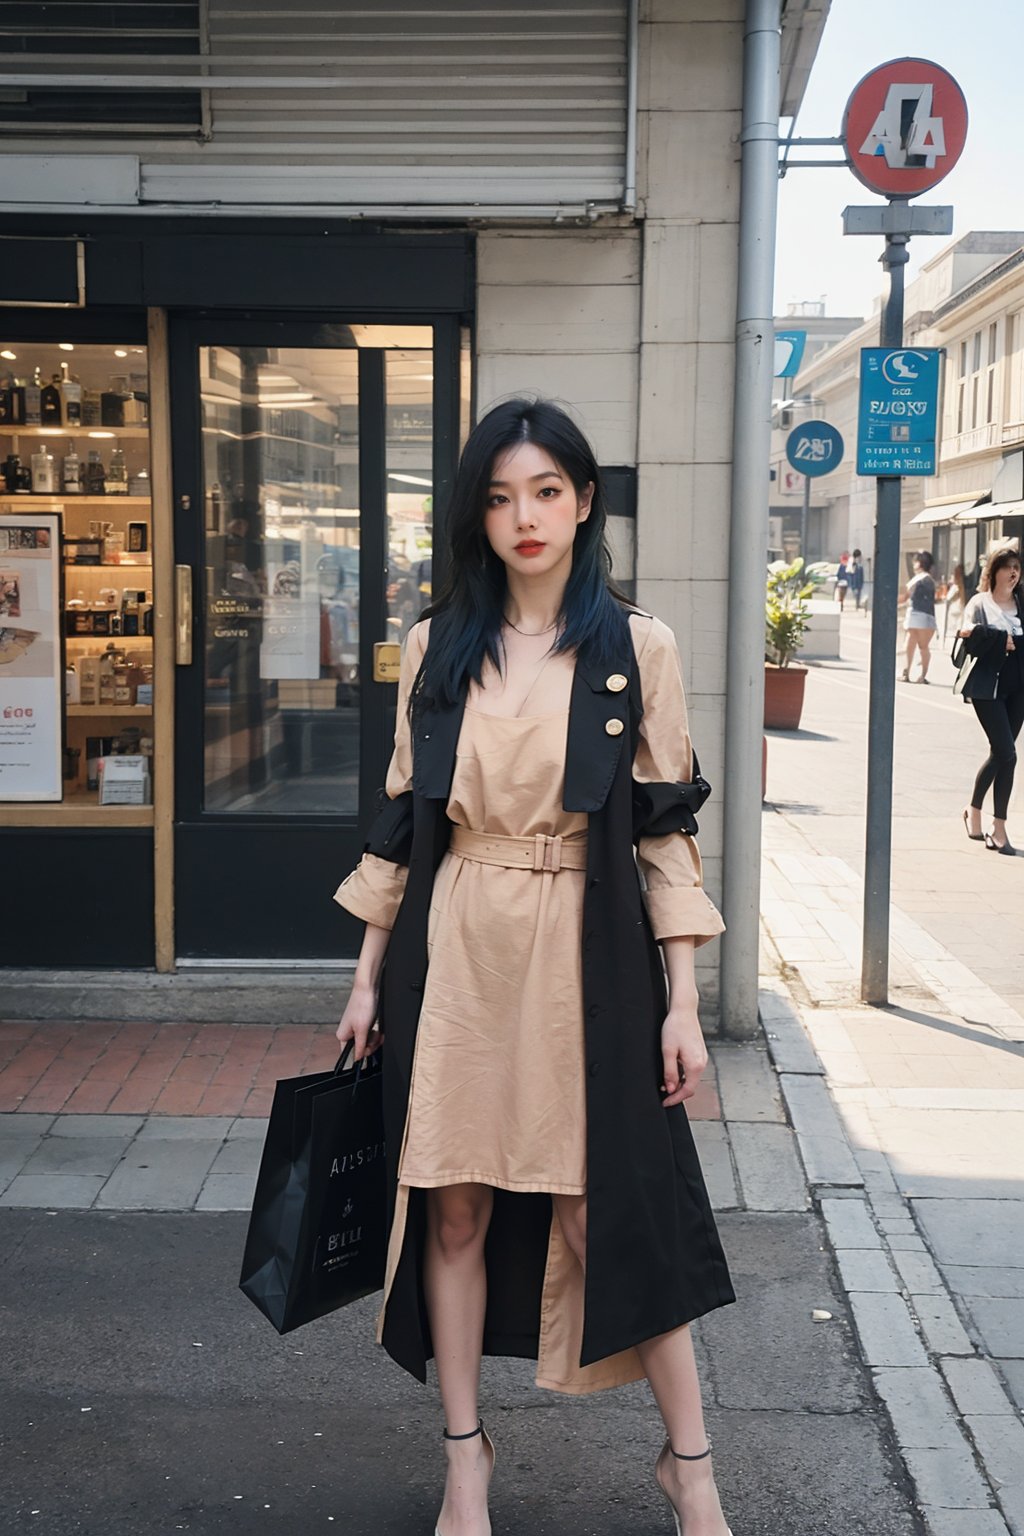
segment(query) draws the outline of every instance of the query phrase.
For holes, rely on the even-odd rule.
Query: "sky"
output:
[[[1024,229],[1024,164],[1019,154],[1024,128],[1024,0],[857,0],[834,0],[796,126],[796,136],[838,135],[848,95],[866,73],[890,59],[909,56],[931,59],[956,77],[968,102],[968,140],[961,159],[948,177],[917,202],[954,205],[954,240],[972,230]],[[847,205],[884,204],[845,169],[791,169],[780,184],[775,314],[781,317],[792,302],[825,300],[827,314],[869,316],[885,282],[878,263],[881,238],[842,235],[842,211]],[[908,279],[950,242],[946,238],[916,237],[911,241]],[[837,152],[829,149],[792,150],[792,158],[824,158]]]

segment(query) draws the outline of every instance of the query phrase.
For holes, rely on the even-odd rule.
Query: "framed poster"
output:
[[[61,625],[61,514],[16,511],[0,514],[0,802],[61,801],[63,794],[62,771],[64,673]]]

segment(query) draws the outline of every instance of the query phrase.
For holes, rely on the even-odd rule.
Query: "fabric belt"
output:
[[[460,857],[486,864],[556,873],[561,869],[586,870],[587,838],[585,834],[567,838],[542,834],[520,837],[485,834],[454,826],[449,850]]]

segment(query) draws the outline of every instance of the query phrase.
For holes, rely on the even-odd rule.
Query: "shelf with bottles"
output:
[[[118,439],[133,440],[149,439],[149,425],[115,426],[97,426],[65,425],[49,427],[4,424],[0,422],[0,438],[16,437],[41,438],[55,440],[63,438],[103,440],[109,441]]]
[[[145,348],[68,343],[16,343],[0,347],[0,431],[33,435],[59,430],[81,433],[114,429],[146,432],[148,420],[148,379]]]
[[[146,458],[127,451],[111,432],[114,443],[107,455],[97,446],[88,448],[83,456],[79,454],[74,437],[61,433],[53,447],[49,441],[38,442],[25,463],[18,451],[15,435],[10,436],[14,446],[0,464],[0,478],[8,495],[60,498],[67,507],[82,497],[116,506],[134,496],[149,499],[150,482]]]
[[[63,616],[64,633],[67,639],[86,638],[105,641],[112,640],[133,645],[138,641],[153,640],[153,611],[152,590],[135,581],[119,589],[111,586],[99,586],[93,581],[76,587],[73,595],[66,595]],[[110,567],[91,567],[91,571],[101,571],[109,577]],[[122,573],[130,568],[117,567]]]

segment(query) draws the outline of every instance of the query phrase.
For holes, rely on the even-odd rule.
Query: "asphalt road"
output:
[[[241,1214],[142,1214],[5,1210],[0,1215],[0,1340],[5,1378],[0,1409],[0,1532],[52,1536],[160,1536],[177,1531],[298,1536],[334,1528],[351,1536],[430,1536],[439,1502],[442,1459],[437,1396],[400,1372],[372,1342],[372,1300],[280,1339],[235,1288],[245,1220]],[[856,1351],[814,1215],[724,1215],[721,1226],[742,1301],[704,1321],[699,1342],[719,1479],[735,1536],[910,1536],[916,1527],[902,1473]],[[536,1390],[528,1362],[486,1362],[483,1413],[499,1449],[492,1501],[494,1536],[669,1534],[672,1521],[650,1475],[662,1439],[646,1386],[575,1400]],[[811,1322],[814,1307],[834,1313],[831,1323]]]

